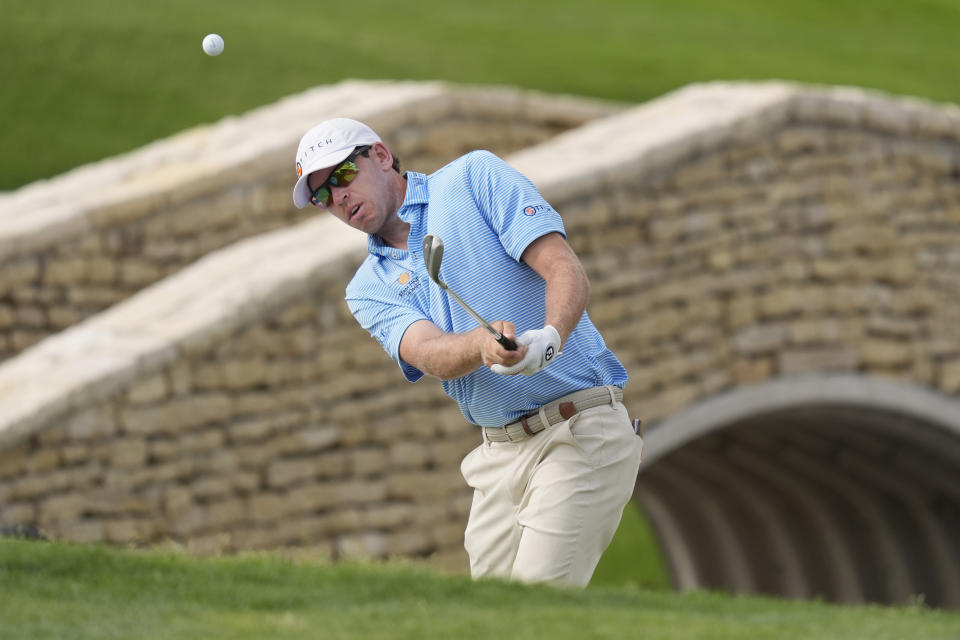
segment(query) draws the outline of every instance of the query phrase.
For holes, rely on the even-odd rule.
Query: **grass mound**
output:
[[[932,611],[918,605],[896,608],[869,606],[842,607],[815,602],[790,602],[767,598],[596,587],[581,591],[492,581],[473,582],[464,576],[451,576],[407,563],[332,565],[263,554],[199,559],[170,551],[135,551],[20,540],[0,540],[0,637],[58,639],[216,639],[357,638],[538,638],[565,639],[642,637],[646,639],[869,638],[957,638],[960,633],[960,613]]]

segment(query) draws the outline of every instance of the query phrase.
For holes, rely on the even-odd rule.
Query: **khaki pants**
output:
[[[587,409],[520,442],[483,442],[463,459],[460,472],[475,491],[464,539],[473,578],[493,576],[526,581],[586,586],[619,524],[624,507],[632,496],[641,459],[642,439],[635,433],[623,403],[617,402]]]

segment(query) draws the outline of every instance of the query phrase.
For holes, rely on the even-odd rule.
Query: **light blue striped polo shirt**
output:
[[[561,218],[526,177],[490,152],[476,151],[459,158],[430,176],[407,171],[407,192],[398,216],[411,225],[407,251],[386,246],[377,236],[368,236],[369,254],[347,287],[346,300],[353,315],[398,363],[409,382],[420,380],[424,373],[399,358],[399,346],[406,329],[416,321],[427,319],[446,332],[468,332],[477,326],[476,321],[429,278],[421,253],[423,237],[431,232],[443,240],[445,247],[439,277],[487,321],[506,320],[514,322],[518,335],[529,329],[541,329],[545,323],[545,280],[519,259],[529,243],[553,231],[565,233]],[[457,401],[465,418],[480,426],[500,426],[565,394],[599,385],[623,386],[628,377],[624,368],[607,347],[585,312],[562,349],[562,354],[547,367],[533,376],[502,376],[484,366],[458,379],[441,382],[446,393]]]

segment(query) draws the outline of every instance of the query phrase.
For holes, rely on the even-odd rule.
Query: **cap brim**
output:
[[[293,202],[297,208],[303,208],[309,204],[311,199],[312,194],[308,185],[308,178],[314,172],[335,166],[347,158],[355,147],[351,146],[333,153],[318,158],[304,169],[302,174],[298,179],[293,190]]]
[[[293,201],[296,207],[300,209],[304,208],[310,203],[311,195],[309,188],[307,184],[309,174],[303,174],[297,181],[293,190]]]

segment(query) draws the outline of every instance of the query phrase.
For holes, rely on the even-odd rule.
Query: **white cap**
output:
[[[309,130],[301,139],[296,156],[296,170],[298,179],[293,190],[293,201],[297,208],[303,208],[309,203],[312,195],[307,183],[309,175],[313,172],[334,166],[345,160],[356,147],[382,142],[380,137],[366,125],[358,121],[346,118],[335,118],[323,122]]]

